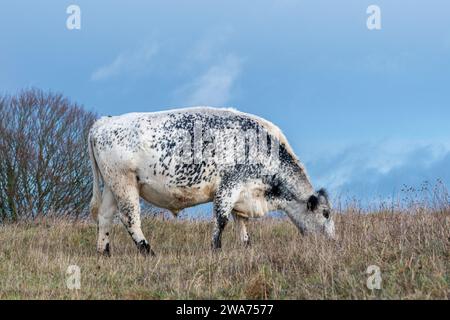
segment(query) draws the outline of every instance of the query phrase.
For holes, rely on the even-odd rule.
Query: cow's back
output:
[[[229,109],[221,109],[205,107],[191,108],[149,113],[132,113],[114,117],[104,117],[97,121],[91,130],[90,137],[93,144],[97,161],[104,180],[108,184],[113,175],[122,172],[133,172],[140,186],[141,196],[153,204],[170,209],[174,211],[197,204],[211,201],[225,171],[235,168],[234,150],[229,146],[237,133],[263,130],[276,139],[295,157],[285,137],[275,125],[261,118]],[[223,155],[233,159],[229,162],[216,160]],[[217,150],[218,143],[224,144],[221,150]]]

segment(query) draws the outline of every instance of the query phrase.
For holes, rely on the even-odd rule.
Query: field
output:
[[[288,220],[269,218],[252,221],[249,226],[252,243],[250,248],[242,248],[237,240],[233,223],[225,229],[222,252],[214,253],[210,250],[211,225],[208,221],[147,218],[143,220],[143,229],[157,255],[151,258],[138,256],[134,245],[123,227],[117,223],[112,233],[112,258],[99,257],[95,251],[96,225],[89,221],[70,221],[66,219],[43,219],[33,222],[22,222],[0,226],[0,299],[269,299],[449,299],[450,233],[450,212],[424,213],[386,213],[360,214],[350,211],[336,216],[338,241],[330,242],[319,236],[302,237]],[[69,290],[66,285],[66,270],[69,265],[79,265],[81,272],[80,289]],[[366,283],[369,276],[366,272],[369,265],[379,266],[381,273],[381,289],[368,290]]]

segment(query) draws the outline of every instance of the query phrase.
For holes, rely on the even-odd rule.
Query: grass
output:
[[[96,226],[90,221],[73,222],[62,219],[53,219],[0,225],[0,299],[445,299],[449,299],[450,212],[426,213],[387,213],[359,214],[351,211],[335,216],[339,240],[333,243],[320,236],[302,237],[288,220],[267,218],[250,222],[249,229],[252,240],[252,248],[242,248],[237,240],[232,222],[225,229],[222,252],[212,253],[210,249],[211,224],[205,221],[147,218],[143,219],[143,230],[157,254],[153,259],[139,256],[129,236],[121,225],[115,225],[112,234],[112,258],[99,257],[96,253]],[[81,268],[81,289],[70,290],[65,286],[67,266],[76,264]],[[380,290],[369,290],[365,284],[369,275],[365,272],[370,264],[380,266],[382,281]]]

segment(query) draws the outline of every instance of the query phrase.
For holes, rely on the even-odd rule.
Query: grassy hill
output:
[[[115,225],[112,234],[112,258],[99,257],[96,252],[96,225],[88,221],[73,222],[66,219],[49,219],[0,225],[0,299],[201,299],[206,298],[263,299],[267,298],[282,299],[449,299],[450,233],[450,212],[408,214],[404,213],[386,213],[360,214],[348,212],[336,217],[338,241],[330,242],[319,236],[302,237],[289,221],[269,218],[250,222],[249,229],[252,240],[252,248],[242,248],[237,240],[233,223],[225,229],[222,252],[216,253],[210,251],[211,224],[205,221],[147,218],[143,220],[143,230],[158,255],[149,259],[139,256],[129,236],[120,224]],[[81,272],[81,289],[69,290],[66,286],[66,270],[69,265],[79,265]],[[382,281],[380,290],[369,290],[366,285],[367,277],[366,270],[372,264],[380,267]]]

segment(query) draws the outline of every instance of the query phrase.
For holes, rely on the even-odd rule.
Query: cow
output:
[[[97,249],[99,253],[110,256],[109,235],[116,212],[141,254],[148,255],[154,254],[141,229],[140,198],[158,207],[168,209],[176,216],[181,209],[208,202],[213,202],[214,225],[212,235],[212,249],[220,249],[223,230],[232,215],[235,221],[242,245],[250,245],[250,239],[246,227],[247,219],[261,217],[271,211],[284,212],[303,234],[319,231],[332,239],[335,233],[331,205],[325,189],[315,191],[304,167],[295,154],[281,130],[272,123],[260,117],[228,108],[193,107],[165,111],[142,113],[130,113],[118,116],[102,117],[94,123],[89,132],[88,145],[93,174],[93,195],[90,205],[91,216],[98,222],[98,236]]]

